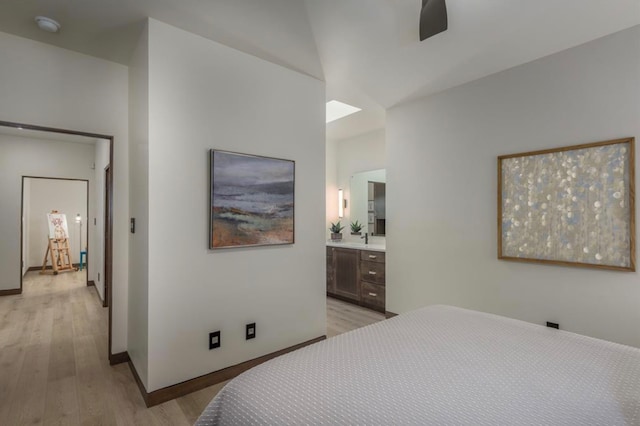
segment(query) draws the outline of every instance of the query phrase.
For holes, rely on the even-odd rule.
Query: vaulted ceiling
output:
[[[364,111],[329,124],[327,130],[328,137],[338,139],[349,137],[384,126],[385,109],[398,103],[437,92],[586,42],[640,23],[640,0],[482,0],[448,0],[449,29],[421,43],[418,37],[418,23],[421,0],[45,0],[8,0],[0,2],[0,31],[10,33],[125,64],[140,33],[145,17],[151,17],[327,82],[327,100],[336,99],[361,107]],[[51,34],[40,31],[32,20],[37,15],[44,15],[60,21],[63,26],[61,33]]]

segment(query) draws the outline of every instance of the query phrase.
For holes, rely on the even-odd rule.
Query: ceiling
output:
[[[401,102],[438,92],[589,41],[640,23],[640,0],[482,0],[448,0],[449,30],[422,42],[418,41],[418,22],[421,0],[28,0],[8,0],[0,2],[0,31],[40,41],[117,62],[127,64],[136,41],[148,16],[219,42],[261,58],[325,81],[327,85],[327,100],[335,99],[360,107],[363,111],[327,125],[327,138],[344,139],[385,126],[385,109]],[[36,15],[47,15],[63,24],[60,34],[50,34],[39,30],[33,20]]]

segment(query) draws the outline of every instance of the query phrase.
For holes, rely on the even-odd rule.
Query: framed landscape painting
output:
[[[498,157],[498,259],[591,267],[635,272],[635,207],[634,138],[622,139]]]
[[[210,233],[209,240],[211,249],[288,244],[294,244],[294,199],[295,161],[216,150],[210,150],[210,176],[211,180],[210,191]]]

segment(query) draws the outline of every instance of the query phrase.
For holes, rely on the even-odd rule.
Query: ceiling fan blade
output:
[[[448,21],[445,0],[422,0],[422,8],[420,16],[420,40],[422,41],[432,36],[444,31],[448,29]]]

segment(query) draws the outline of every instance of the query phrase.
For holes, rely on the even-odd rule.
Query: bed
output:
[[[518,425],[640,425],[640,349],[635,348],[494,315],[438,304],[411,312],[326,340],[274,359],[245,372],[228,383],[210,403],[197,421],[197,425]]]

